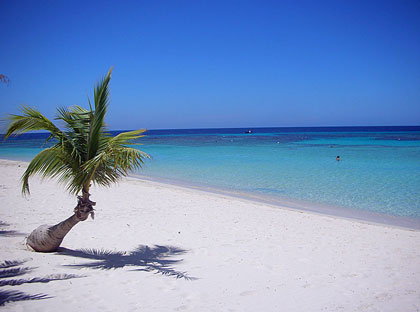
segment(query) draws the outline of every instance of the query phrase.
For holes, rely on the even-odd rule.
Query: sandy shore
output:
[[[92,200],[97,202],[95,219],[78,224],[65,238],[61,252],[50,254],[33,253],[25,248],[25,237],[38,225],[56,223],[70,216],[77,200],[65,192],[64,188],[52,182],[41,182],[38,178],[31,179],[31,197],[21,197],[19,181],[26,163],[0,160],[0,196],[1,200],[0,221],[1,259],[8,269],[2,268],[0,296],[4,296],[15,290],[15,302],[6,303],[4,310],[13,311],[169,311],[420,311],[420,231],[409,230],[284,209],[261,203],[179,187],[128,178],[109,189],[92,188]],[[31,295],[40,295],[41,300],[29,300]],[[25,263],[4,263],[6,261],[19,260]],[[11,286],[11,280],[20,285]],[[10,276],[5,279],[5,270]]]

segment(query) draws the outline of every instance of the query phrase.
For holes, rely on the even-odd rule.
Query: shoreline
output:
[[[245,192],[230,190],[224,190],[220,188],[201,185],[186,182],[172,179],[161,178],[138,174],[131,174],[128,178],[160,184],[164,186],[176,187],[218,195],[268,205],[278,209],[284,209],[294,211],[338,218],[369,224],[419,231],[420,231],[420,219],[391,215],[375,212],[352,208],[334,206],[325,204],[320,204],[301,200],[283,199],[277,197],[265,195],[257,196],[259,195],[249,192]]]
[[[219,189],[219,188],[195,184],[177,180],[154,177],[140,174],[131,174],[125,179],[132,179],[159,184],[162,186],[180,188],[208,193],[210,194],[224,196],[262,204],[269,205],[275,208],[319,215],[359,222],[368,224],[398,228],[416,231],[420,231],[420,219],[411,218],[399,216],[394,216],[381,213],[349,208],[296,200],[291,200],[281,199],[273,196],[263,195],[259,196],[253,193]],[[24,165],[28,165],[29,161],[0,158],[0,162],[15,162]]]

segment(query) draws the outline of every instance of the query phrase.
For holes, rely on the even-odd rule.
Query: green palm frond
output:
[[[147,130],[145,129],[140,129],[138,130],[123,132],[114,137],[110,139],[110,141],[109,145],[134,145],[139,144],[134,142],[133,141],[145,136],[141,135]]]
[[[35,156],[30,163],[27,168],[22,177],[22,193],[29,193],[29,177],[35,174],[40,174],[44,178],[48,177],[53,178],[58,176],[62,177],[66,176],[67,177],[71,176],[71,159],[64,151],[59,144],[55,145],[55,146],[45,149]]]
[[[18,135],[29,131],[40,130],[46,130],[51,133],[52,136],[59,140],[62,138],[63,134],[51,121],[44,116],[37,110],[26,105],[20,107],[22,115],[16,115],[12,114],[7,118],[10,122],[5,136],[6,139],[13,134]]]
[[[131,141],[142,137],[141,133],[145,132],[145,128],[140,130],[130,131],[121,133],[114,137],[106,137],[99,153],[93,158],[85,162],[83,168],[85,172],[89,172],[92,178],[92,182],[102,185],[106,185],[110,182],[100,173],[104,172],[104,167],[109,169],[113,172],[108,172],[107,176],[112,177],[112,182],[114,182],[121,176],[126,176],[129,172],[142,167],[145,158],[150,158],[149,155],[137,149],[128,147],[127,145],[136,144]]]
[[[57,114],[56,119],[63,121],[67,138],[67,145],[71,150],[73,156],[79,158],[79,162],[81,163],[87,159],[88,147],[88,138],[90,123],[92,112],[86,110],[78,106],[69,109],[65,108],[57,108]]]
[[[111,68],[108,73],[106,77],[97,85],[94,91],[95,109],[92,120],[91,118],[90,131],[88,145],[88,157],[89,159],[93,158],[97,151],[101,142],[101,138],[103,134],[105,126],[104,122],[104,118],[106,113],[109,102],[109,93],[108,86],[111,78],[112,68]]]
[[[53,146],[44,150],[34,157],[22,177],[22,193],[29,193],[29,178],[35,174],[39,174],[44,178],[57,178],[59,182],[65,184],[70,193],[77,194],[83,189],[88,192],[91,183],[108,186],[135,169],[141,168],[146,158],[151,158],[148,154],[129,146],[136,144],[135,141],[143,136],[145,129],[125,132],[113,137],[107,132],[104,120],[109,102],[109,84],[112,71],[112,67],[107,75],[94,89],[94,110],[89,101],[90,110],[77,106],[70,108],[58,108],[55,119],[63,123],[64,130],[62,131],[38,111],[28,106],[21,107],[22,115],[9,115],[10,123],[6,134],[6,138],[13,134],[19,134],[34,130],[46,130],[51,134],[47,140],[53,137],[58,142]]]

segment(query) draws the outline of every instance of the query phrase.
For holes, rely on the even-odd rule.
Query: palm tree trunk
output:
[[[79,222],[76,213],[67,219],[53,226],[46,225],[42,225],[37,228],[31,233],[27,239],[27,245],[31,247],[34,250],[40,252],[49,252],[56,251],[60,245],[65,236],[71,229],[75,225]]]
[[[87,219],[90,214],[93,219],[93,207],[96,203],[89,200],[89,196],[90,194],[83,189],[82,196],[78,196],[78,205],[75,207],[73,215],[67,219],[53,226],[45,225],[40,226],[31,233],[27,239],[27,245],[31,247],[34,250],[40,252],[49,252],[56,251],[67,233],[79,222]]]

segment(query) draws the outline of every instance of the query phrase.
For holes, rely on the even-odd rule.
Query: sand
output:
[[[13,291],[24,293],[13,302],[6,303],[3,309],[10,311],[313,311],[420,311],[420,231],[367,223],[335,217],[291,210],[262,203],[149,181],[127,178],[110,189],[93,187],[91,199],[97,202],[95,219],[79,223],[64,239],[60,252],[47,254],[31,252],[25,247],[25,237],[40,224],[54,224],[70,216],[76,204],[75,198],[67,194],[64,188],[53,181],[42,181],[36,177],[31,180],[31,197],[21,197],[19,181],[26,163],[0,160],[1,176],[0,180],[1,260],[20,260],[26,262],[13,266],[23,275],[0,278],[0,282],[20,279],[21,285],[2,285],[0,292]],[[21,300],[37,294],[45,296],[36,300]],[[44,278],[44,283],[34,281],[30,282],[32,278]]]

